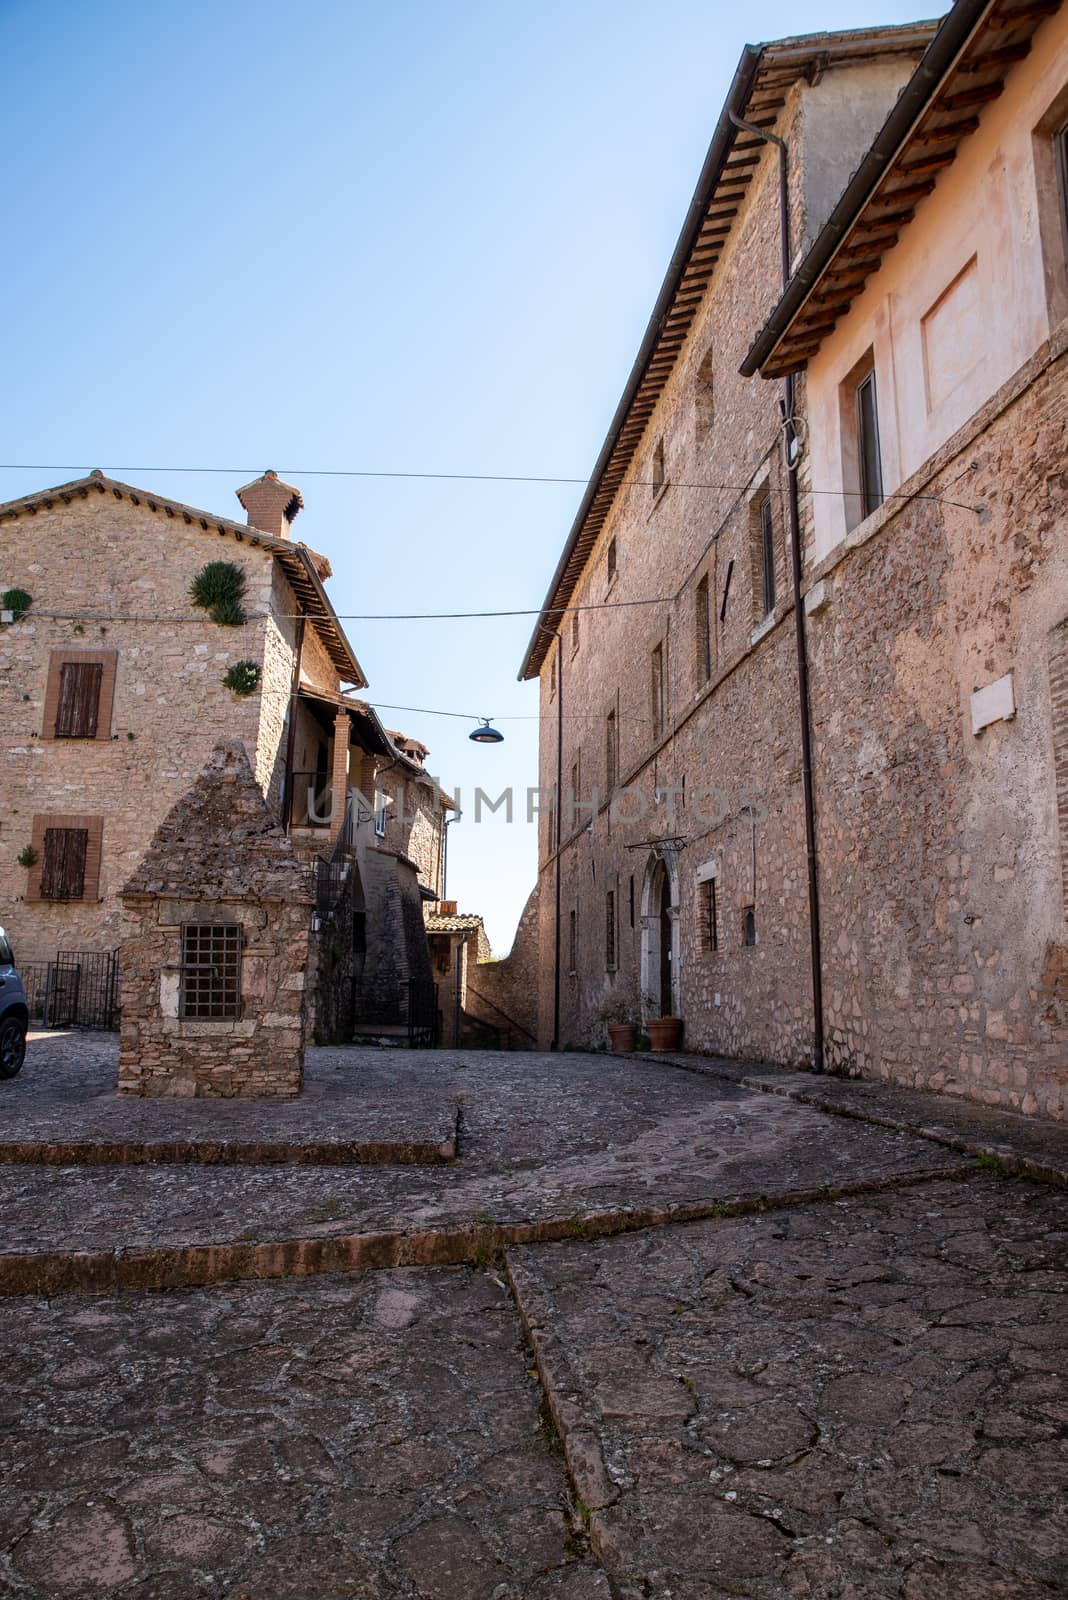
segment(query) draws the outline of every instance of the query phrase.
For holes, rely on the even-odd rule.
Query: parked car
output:
[[[13,953],[4,929],[0,926],[0,1079],[13,1078],[20,1070],[24,1061],[29,1014],[25,991],[15,967]]]

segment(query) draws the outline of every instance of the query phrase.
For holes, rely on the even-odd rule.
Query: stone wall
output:
[[[1057,811],[1058,743],[1063,756],[1065,700],[1057,649],[1068,614],[1068,364],[1068,327],[1057,346],[1047,346],[894,500],[862,528],[863,541],[829,556],[811,575],[827,598],[810,620],[829,1059],[835,1069],[969,1095],[989,1103],[1063,1118],[1068,1100],[1068,934]],[[975,731],[971,701],[974,691],[1011,676],[1012,711]]]
[[[574,595],[575,605],[620,602],[619,608],[579,614],[577,637],[569,614],[541,674],[541,786],[547,794],[555,787],[557,696],[562,694],[564,719],[559,1044],[603,1044],[607,1014],[638,1019],[661,1011],[656,985],[658,920],[650,900],[663,840],[671,849],[677,963],[674,988],[690,1048],[803,1063],[811,1054],[811,1011],[802,981],[808,955],[796,683],[777,393],[772,385],[749,385],[737,373],[752,329],[773,306],[779,282],[778,168],[773,153],[762,156],[695,326],[645,434],[626,488],[620,491]],[[552,1041],[555,947],[553,817],[546,811],[540,836],[540,1040]],[[769,619],[762,616],[758,505],[771,495],[777,602]],[[720,904],[720,948],[704,949],[698,936],[699,870],[716,871]],[[666,726],[656,729],[651,689],[651,655],[658,645],[666,659]],[[607,804],[607,717],[612,711],[618,733],[617,782],[629,797]],[[696,628],[703,583],[708,587],[710,673],[706,676]],[[666,484],[658,495],[651,486],[653,451],[662,439]],[[743,913],[756,906],[757,944],[742,944]],[[779,129],[791,140],[800,110],[794,94]],[[615,961],[609,962],[609,891],[613,895]],[[567,801],[577,767],[579,810],[569,815]],[[712,361],[712,402],[697,403]],[[661,605],[624,605],[676,592]],[[608,573],[607,549],[614,540],[615,578]],[[572,915],[578,959],[569,961]]]
[[[1068,1083],[1068,969],[1063,816],[1068,814],[1068,478],[1068,328],[1062,327],[879,512],[819,561],[812,537],[818,491],[803,456],[802,483],[828,1066],[837,1071],[945,1090],[1023,1111],[1063,1117]],[[813,1027],[797,676],[776,384],[742,380],[736,369],[778,293],[777,171],[769,157],[759,164],[700,313],[574,594],[576,605],[667,597],[662,604],[568,615],[541,673],[541,786],[549,793],[557,780],[557,711],[563,700],[563,791],[577,778],[581,810],[563,818],[559,858],[549,811],[540,826],[539,1033],[543,1046],[554,1038],[554,980],[559,946],[560,1044],[601,1044],[607,1014],[637,1019],[662,1009],[658,952],[663,926],[670,929],[677,958],[669,1002],[683,1014],[689,1048],[801,1066],[811,1061]],[[805,116],[807,86],[794,89],[777,126],[791,146],[794,239],[812,234],[803,199],[822,192],[806,132],[822,127],[835,72],[820,81],[821,117]],[[757,515],[762,494],[771,495],[777,594],[770,617],[762,617]],[[666,728],[654,727],[650,665],[656,646],[666,655]],[[606,806],[608,713],[618,729],[617,779],[628,799]],[[972,696],[996,684],[1009,713],[976,727]],[[697,630],[704,581],[711,615],[708,674]],[[667,484],[658,495],[648,482],[660,440]],[[653,895],[662,873],[672,886],[663,925]],[[709,883],[715,883],[716,947],[706,922]],[[557,870],[562,884],[559,928],[554,907]]]
[[[241,743],[220,744],[194,786],[163,819],[142,862],[123,889],[123,936],[120,948],[120,1091],[141,1096],[282,1097],[298,1094],[302,1088],[305,1033],[305,991],[312,903],[306,871],[266,804]],[[208,996],[202,966],[190,966],[186,930],[190,927],[237,930],[240,952],[232,998],[217,977]]]
[[[538,932],[539,915],[538,892],[536,887],[526,902],[509,955],[500,959],[482,959],[468,967],[465,1006],[468,1014],[499,1030],[511,1049],[537,1049],[538,1031],[538,981],[539,965]]]
[[[278,794],[291,675],[294,598],[269,552],[202,527],[103,492],[0,523],[0,587],[23,586],[35,599],[23,620],[0,628],[0,889],[8,928],[23,960],[51,958],[58,948],[100,950],[118,945],[121,918],[119,892],[141,859],[161,818],[190,786],[219,738],[238,737],[254,755],[256,776],[274,798]],[[51,813],[95,815],[103,820],[99,900],[62,903],[27,899],[28,874],[15,858],[30,843],[34,816]],[[62,740],[41,738],[51,652],[117,651],[115,690],[109,738]],[[189,583],[208,560],[234,560],[246,574],[245,626],[220,627],[189,604]],[[221,682],[229,666],[246,657],[262,664],[261,685],[247,698],[235,695]],[[46,611],[76,613],[75,617],[47,617]]]

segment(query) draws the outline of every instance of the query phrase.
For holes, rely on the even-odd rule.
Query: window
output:
[[[60,690],[54,732],[56,738],[96,738],[99,704],[103,668],[99,662],[79,663],[68,661],[60,666]]]
[[[606,797],[610,798],[615,789],[618,779],[618,739],[616,713],[613,709],[608,714],[606,720]]]
[[[1038,227],[1049,324],[1051,329],[1057,327],[1068,315],[1068,82],[1063,82],[1034,129],[1032,135],[1033,166],[1036,189]]]
[[[606,969],[610,972],[614,972],[617,968],[616,904],[615,890],[609,890],[606,894],[606,940],[605,944],[606,958]]]
[[[577,909],[572,908],[569,914],[569,939],[568,948],[569,952],[568,963],[569,975],[574,975],[577,970],[578,953],[577,948]]]
[[[557,666],[556,657],[554,653],[550,667],[550,681],[549,690],[550,698],[555,697],[557,686]]]
[[[652,465],[652,485],[654,501],[659,497],[666,485],[665,468],[665,454],[663,437],[657,443],[653,452]]]
[[[572,614],[571,637],[571,650],[573,655],[579,649],[580,639],[580,612],[576,609]]]
[[[94,901],[98,898],[103,822],[103,818],[81,815],[60,815],[52,813],[34,816],[32,824],[31,843],[37,859],[28,872],[26,900],[77,901]]]
[[[772,506],[770,494],[766,494],[759,506],[759,528],[762,614],[766,617],[774,611],[776,600],[776,586],[774,532]]]
[[[635,925],[635,882],[634,877],[632,874],[629,879],[629,926],[633,929]]]
[[[1056,160],[1062,231],[1066,260],[1068,260],[1068,123],[1054,135],[1054,148]]]
[[[219,923],[183,924],[180,987],[180,1015],[189,1019],[214,1020],[237,1019],[240,1015],[240,994],[242,930],[239,924]]]
[[[710,624],[709,591],[709,581],[707,573],[697,585],[695,600],[696,679],[698,689],[710,680],[712,673],[712,644]]]
[[[694,401],[695,407],[695,439],[699,446],[707,440],[711,434],[714,420],[714,398],[713,351],[709,349],[702,360],[696,376]]]
[[[617,571],[617,544],[614,536],[608,543],[606,555],[607,583],[609,587],[614,582]]]
[[[732,578],[735,563],[733,557],[728,561],[719,613],[720,624],[725,621]]]
[[[51,828],[44,830],[44,853],[41,880],[41,898],[64,901],[81,900],[84,895],[86,861],[88,846],[88,830],[84,828]]]
[[[880,450],[875,372],[873,368],[856,386],[856,420],[861,516],[866,517],[876,510],[883,501],[882,470]]]
[[[388,797],[383,793],[376,790],[375,795],[375,807],[374,816],[375,832],[377,836],[384,837],[386,833],[386,828]]]
[[[755,918],[755,909],[752,905],[744,908],[743,915],[742,942],[745,947],[755,947],[757,943],[757,938]]]
[[[701,946],[705,951],[714,952],[719,949],[718,911],[717,902],[717,880],[713,877],[705,880],[698,885],[699,936]]]
[[[47,739],[110,739],[117,658],[116,651],[53,651],[50,656],[45,698],[42,736]]]
[[[664,647],[662,643],[654,648],[651,655],[651,677],[650,682],[651,704],[651,717],[654,739],[660,739],[664,732],[666,716]]]

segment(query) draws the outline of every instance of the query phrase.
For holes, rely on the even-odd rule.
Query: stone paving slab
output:
[[[146,1099],[117,1093],[118,1045],[116,1035],[79,1032],[31,1033],[22,1074],[0,1086],[0,1163],[87,1164],[138,1164],[149,1163],[424,1164],[450,1160],[457,1154],[458,1091],[448,1072],[409,1079],[386,1067],[381,1051],[308,1050],[304,1094],[297,1100]]]
[[[537,1073],[483,1062],[472,1072],[460,1161],[437,1168],[335,1167],[0,1167],[0,1197],[4,1222],[0,1253],[0,1293],[50,1293],[72,1288],[163,1287],[255,1277],[296,1276],[361,1268],[482,1260],[511,1242],[604,1233],[902,1183],[975,1167],[928,1143],[671,1068],[563,1055],[542,1058]]]
[[[720,1058],[671,1054],[664,1061],[741,1086],[784,1095],[832,1114],[854,1117],[897,1130],[910,1132],[961,1152],[994,1160],[1007,1172],[1068,1186],[1068,1124],[989,1107],[959,1096],[910,1089],[882,1082],[790,1071],[768,1064],[757,1064]]]
[[[1068,1218],[1062,1197],[1044,1185],[985,1178],[969,1184],[943,1182],[758,1216],[703,1222],[630,1237],[512,1249],[507,1264],[598,1554],[612,1579],[614,1600],[798,1600],[1045,1600],[1068,1591]]]
[[[6,1379],[0,1405],[0,1594],[7,1600],[89,1600],[332,1600],[336,1597],[423,1597],[427,1600],[611,1600],[573,1509],[559,1444],[539,1416],[540,1394],[506,1285],[482,1272],[459,1268],[157,1295],[7,1301],[0,1305],[0,1363]]]

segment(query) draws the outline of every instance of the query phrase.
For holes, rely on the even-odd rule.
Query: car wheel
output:
[[[0,1021],[0,1078],[12,1078],[18,1074],[24,1062],[26,1042],[26,1024],[17,1017],[10,1017]]]

